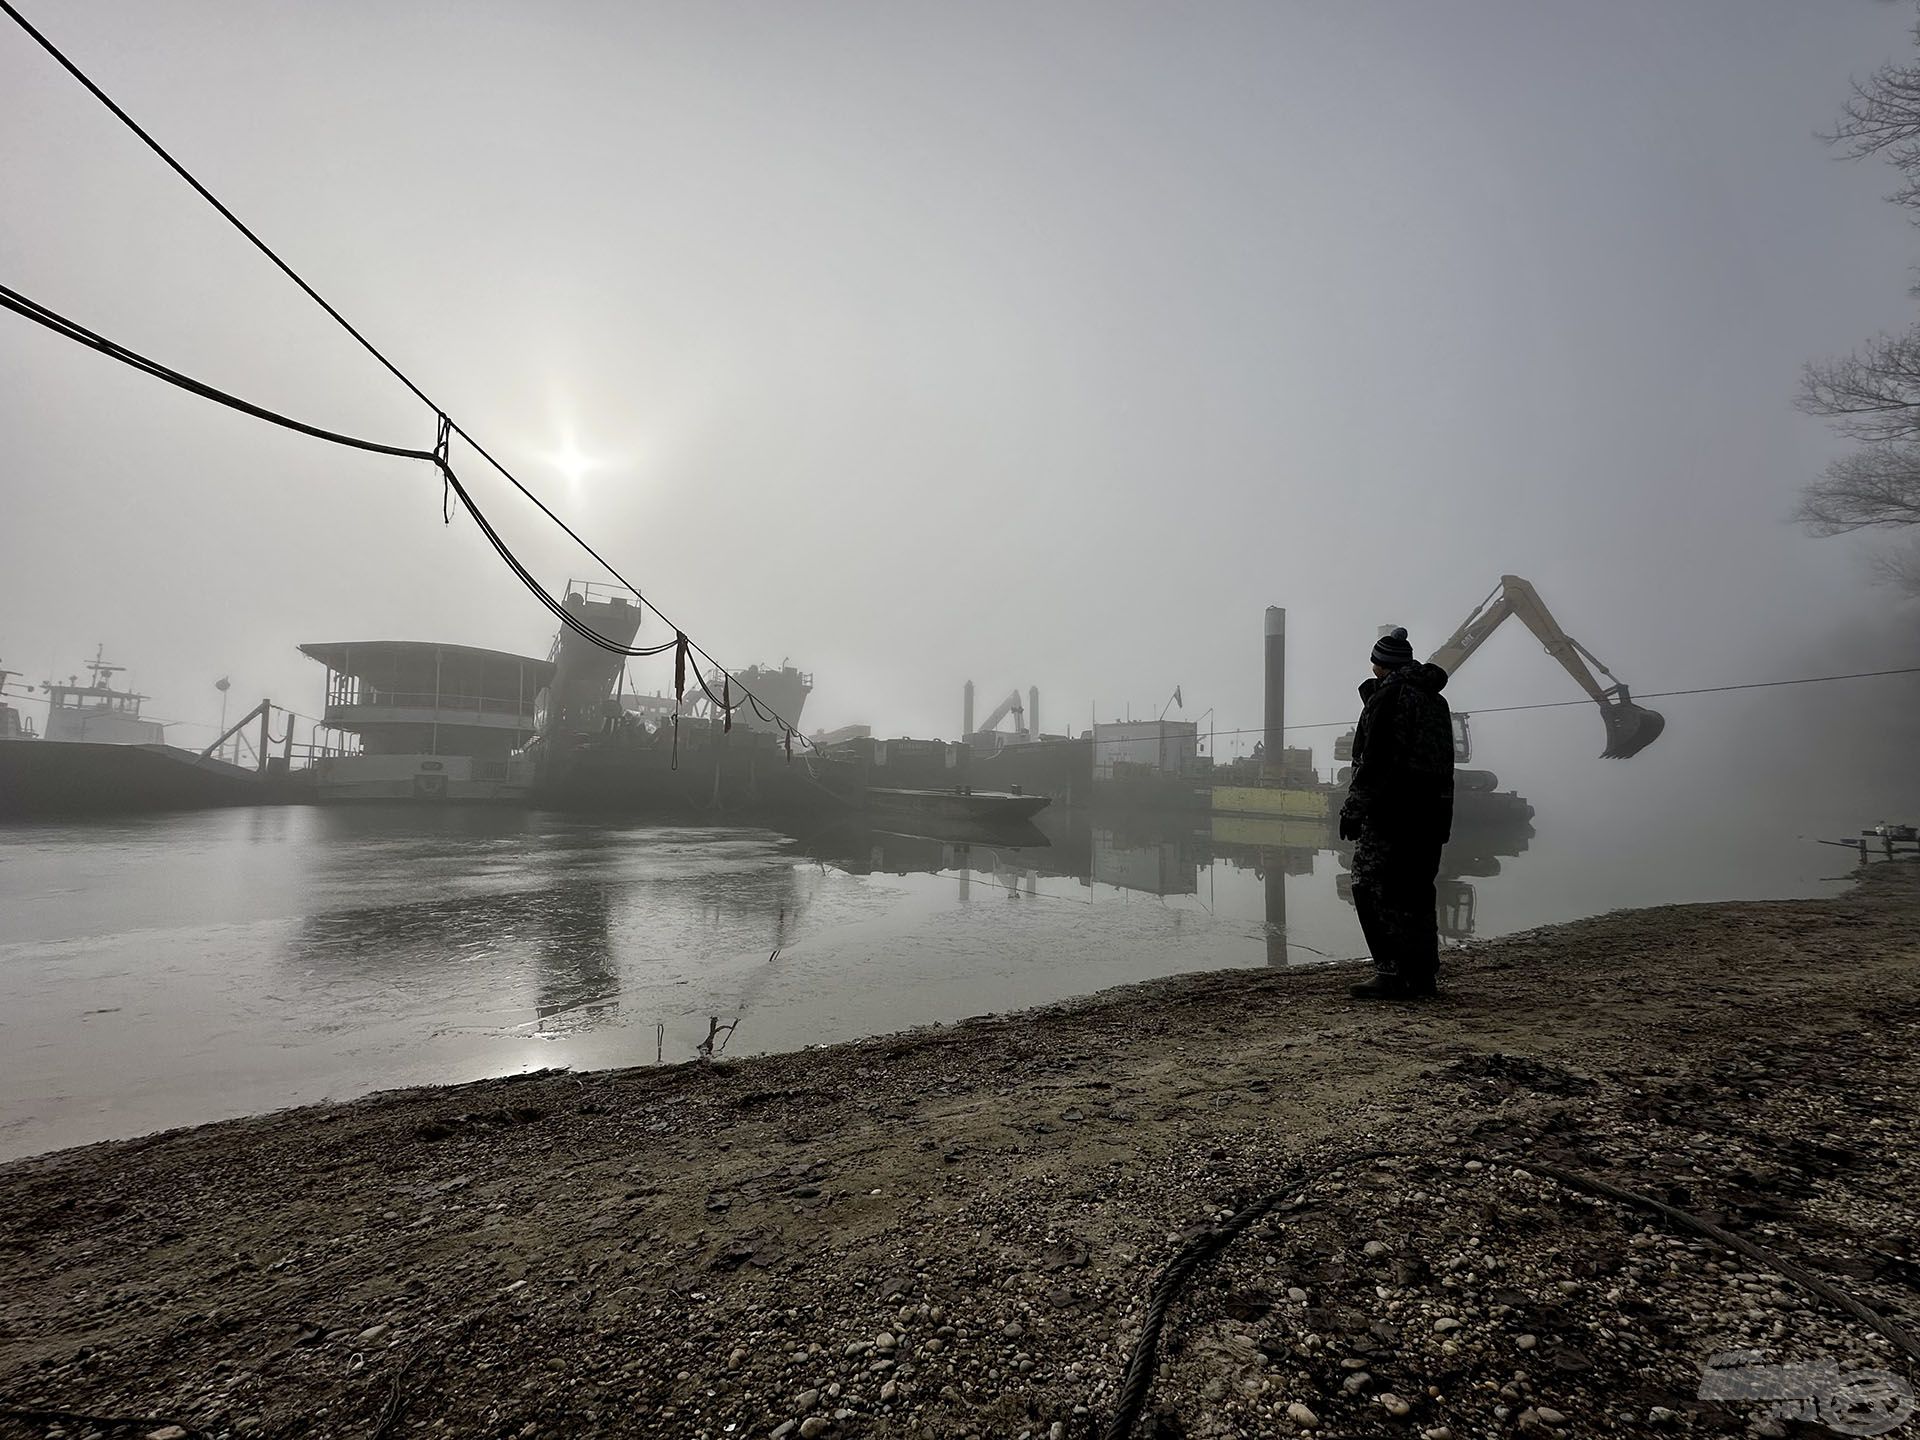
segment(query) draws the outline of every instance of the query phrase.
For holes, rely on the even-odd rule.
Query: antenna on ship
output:
[[[98,645],[95,659],[87,664],[92,676],[92,689],[109,689],[111,677],[127,667],[104,662],[104,642]]]

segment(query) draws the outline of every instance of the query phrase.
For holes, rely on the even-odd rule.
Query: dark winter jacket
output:
[[[1434,825],[1443,841],[1451,833],[1454,751],[1450,709],[1440,693],[1448,681],[1446,672],[1431,663],[1395,670],[1384,679],[1370,678],[1359,687],[1364,707],[1355,732],[1348,814],[1378,826]]]

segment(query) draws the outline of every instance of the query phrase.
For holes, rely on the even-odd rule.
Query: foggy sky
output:
[[[1911,615],[1865,581],[1858,542],[1808,539],[1784,519],[1836,442],[1791,407],[1799,365],[1908,322],[1916,233],[1881,199],[1892,173],[1837,161],[1817,142],[1854,76],[1911,51],[1912,8],[1857,0],[1655,0],[1582,7],[1509,3],[542,5],[38,4],[33,18],[317,286],[705,645],[733,665],[790,658],[818,677],[802,728],[867,721],[881,734],[956,735],[964,679],[983,699],[1037,684],[1048,730],[1158,709],[1175,686],[1220,728],[1260,725],[1262,608],[1289,607],[1292,720],[1345,718],[1377,623],[1403,622],[1426,654],[1508,570],[1532,577],[1564,625],[1641,691],[1918,662]],[[369,638],[443,640],[545,655],[554,627],[463,519],[442,527],[440,485],[426,466],[336,450],[211,407],[0,314],[0,662],[34,681],[78,671],[102,640],[161,718],[212,721],[216,678],[315,714],[324,675],[296,643]],[[397,444],[430,445],[432,418],[18,31],[0,24],[0,279],[139,350],[300,418]],[[1905,756],[1920,686],[1887,680],[1762,711],[1744,699],[1671,703],[1669,734],[1612,793],[1652,805],[1706,765],[1769,786],[1915,787]],[[1481,762],[1534,791],[1599,771],[1600,723],[1580,710],[1485,721]],[[1519,629],[1490,643],[1448,692],[1464,708],[1574,697],[1570,683]],[[455,462],[534,570],[554,588],[592,564],[458,449]],[[575,482],[554,461],[571,450],[597,462]]]

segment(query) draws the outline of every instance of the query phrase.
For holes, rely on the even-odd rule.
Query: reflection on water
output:
[[[797,838],[760,830],[611,824],[485,808],[287,807],[0,831],[0,1156],[319,1099],[551,1065],[645,1064],[782,1049],[1036,1004],[1182,970],[1327,962],[1364,953],[1345,872],[1351,852],[1318,823],[1046,812],[1019,834],[922,833],[851,826]],[[1461,834],[1446,850],[1439,892],[1442,932],[1455,941],[1671,896],[1572,852],[1556,870],[1526,832]]]

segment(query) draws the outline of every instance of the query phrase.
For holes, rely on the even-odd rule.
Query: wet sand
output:
[[[1451,952],[1440,1002],[1371,1007],[1346,999],[1349,968],[1176,976],[1030,1012],[788,1055],[397,1092],[14,1162],[0,1172],[0,1404],[142,1420],[131,1431],[81,1419],[0,1421],[0,1433],[261,1435],[1090,1436],[1105,1427],[1155,1272],[1180,1242],[1298,1172],[1382,1147],[1408,1155],[1347,1168],[1243,1234],[1172,1309],[1143,1436],[1750,1434],[1763,1402],[1698,1400],[1702,1364],[1733,1349],[1914,1376],[1883,1339],[1770,1273],[1638,1212],[1580,1195],[1500,1163],[1515,1155],[1556,1162],[1681,1205],[1801,1262],[1911,1327],[1919,1310],[1920,864],[1883,864],[1836,899],[1660,908],[1605,916]]]

